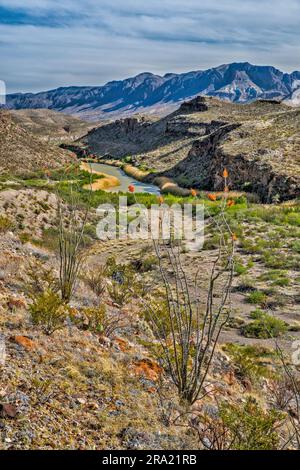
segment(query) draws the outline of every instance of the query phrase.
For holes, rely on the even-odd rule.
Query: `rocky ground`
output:
[[[106,293],[102,299],[111,315],[122,314],[123,324],[110,339],[70,322],[50,336],[46,335],[41,327],[33,325],[28,309],[30,302],[24,288],[29,263],[42,262],[44,266],[57,266],[57,261],[51,252],[20,241],[12,232],[1,233],[0,283],[1,287],[0,304],[2,359],[0,367],[0,449],[191,449],[203,447],[187,423],[189,414],[179,402],[174,388],[146,346],[152,337],[141,315],[141,306],[135,301],[130,301],[122,308],[114,304]],[[192,410],[193,416],[217,416],[219,400],[242,405],[249,396],[268,406],[268,379],[260,379],[259,384],[239,375],[238,368],[229,355],[218,348],[205,388],[207,397],[194,404]],[[90,255],[88,267],[95,269],[111,254],[132,260],[139,257],[145,247],[132,244],[96,245]],[[81,281],[71,304],[74,310],[96,303],[95,294]],[[158,275],[155,266],[153,271],[142,277],[145,283],[156,283]],[[236,335],[225,332],[222,342],[236,341]],[[270,342],[260,340],[262,355],[267,350],[265,346],[273,347]],[[192,265],[188,256],[184,265]],[[239,306],[246,307],[241,297]],[[2,352],[5,345],[5,358]]]
[[[71,152],[60,149],[58,147],[42,141],[38,138],[14,122],[10,113],[6,111],[0,110],[0,174],[6,173],[19,174],[30,174],[30,172],[36,172],[42,169],[53,169],[72,161],[75,157]]]
[[[11,110],[10,113],[14,122],[32,134],[48,142],[61,143],[67,141],[69,142],[80,138],[93,128],[97,126],[97,122],[91,123],[87,122],[71,115],[66,115],[56,111],[45,109],[21,109],[19,110]]]

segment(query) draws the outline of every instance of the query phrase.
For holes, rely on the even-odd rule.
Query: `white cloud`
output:
[[[56,0],[0,0],[0,7],[15,8],[33,17],[27,25],[0,24],[0,48],[2,68],[0,79],[7,81],[8,90],[36,90],[65,85],[99,85],[111,79],[120,79],[147,70],[155,73],[178,72],[206,68],[233,61],[248,61],[253,63],[273,65],[286,70],[300,69],[296,60],[300,57],[299,34],[300,2],[296,0],[225,0],[221,2],[216,0],[150,0],[146,2],[131,0],[97,0],[66,0],[62,3]],[[56,28],[41,26],[39,18],[54,15],[56,19]]]

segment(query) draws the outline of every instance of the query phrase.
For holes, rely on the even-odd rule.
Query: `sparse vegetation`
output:
[[[273,339],[280,338],[284,348],[287,338],[291,343],[299,338],[299,326],[295,319],[298,304],[300,213],[299,199],[282,203],[285,194],[275,188],[266,205],[260,204],[258,196],[232,191],[236,175],[223,170],[226,186],[223,191],[204,192],[203,174],[181,172],[178,181],[188,189],[175,188],[169,177],[161,176],[165,204],[203,204],[206,210],[206,240],[202,252],[190,252],[183,245],[158,241],[153,248],[149,242],[111,241],[98,243],[95,232],[95,208],[102,203],[118,204],[119,194],[102,191],[89,192],[88,185],[100,177],[82,170],[64,154],[64,167],[59,167],[63,150],[53,149],[54,168],[49,163],[47,153],[44,164],[37,168],[27,160],[18,173],[13,169],[0,175],[0,314],[8,360],[4,367],[0,364],[0,412],[4,438],[0,443],[1,448],[123,448],[271,450],[285,448],[299,448],[299,387],[297,373],[286,351],[274,355]],[[152,178],[151,173],[168,160],[159,157],[160,148],[155,156],[149,149],[143,153],[144,162],[134,155],[123,159],[124,169],[138,179]],[[147,206],[158,203],[157,195],[128,193],[128,204],[141,203]],[[253,143],[247,136],[248,122],[237,129],[239,145],[248,151]],[[251,122],[255,114],[255,105],[236,109],[236,120],[246,113]],[[184,151],[171,142],[162,150],[172,156]],[[17,411],[16,417],[6,417],[3,403],[13,405]],[[33,139],[30,143],[34,156],[47,149]],[[253,174],[251,180],[240,188],[247,191],[257,189]],[[224,138],[221,151],[232,152],[232,140]],[[192,113],[188,117],[194,126],[200,119]],[[298,123],[298,112],[292,111],[294,119]],[[224,105],[229,113],[232,105]],[[222,347],[218,341],[222,332]],[[274,144],[264,135],[272,148]]]
[[[135,283],[135,275],[133,269],[128,265],[122,264],[118,264],[115,259],[112,257],[107,260],[106,267],[106,271],[110,281],[108,285],[108,292],[112,300],[118,305],[123,306],[132,296],[133,291]]]
[[[61,299],[58,293],[54,292],[50,290],[45,290],[44,292],[37,294],[32,298],[32,302],[29,307],[30,312],[33,323],[42,327],[46,334],[50,335],[59,329],[63,328],[65,326],[65,322],[69,314],[69,310],[67,306]]]
[[[256,290],[248,294],[247,298],[247,302],[251,304],[253,304],[264,305],[266,301],[267,297],[267,296],[264,292]]]
[[[248,398],[246,402],[243,406],[237,406],[225,403],[220,408],[220,416],[223,424],[229,435],[230,448],[234,450],[274,450],[278,449],[279,440],[278,429],[283,422],[284,418],[283,414],[275,410],[267,411],[263,410],[257,402],[252,398]]]
[[[8,218],[4,216],[0,215],[0,234],[3,233],[4,233],[12,229],[13,228],[13,224],[11,220]]]
[[[253,317],[255,320],[242,327],[242,332],[244,336],[248,337],[264,339],[271,338],[276,338],[283,335],[287,332],[287,324],[283,321],[273,316],[261,311],[257,310],[253,313]]]
[[[100,298],[104,293],[106,289],[107,285],[107,281],[106,277],[107,273],[106,267],[104,265],[100,265],[93,269],[88,271],[82,276],[84,281],[96,295],[96,296]]]

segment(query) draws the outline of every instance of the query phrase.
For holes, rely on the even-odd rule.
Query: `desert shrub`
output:
[[[193,415],[189,420],[189,427],[195,431],[201,445],[208,450],[274,450],[278,448],[279,444],[279,435],[278,431],[284,420],[284,416],[281,412],[273,410],[267,412],[261,408],[254,398],[249,397],[244,404],[221,403],[213,416],[209,413],[202,413],[197,416]]]
[[[11,220],[5,216],[1,215],[0,216],[0,233],[5,233],[13,228],[13,224]]]
[[[205,239],[204,242],[203,249],[206,250],[210,250],[217,249],[219,245],[220,241],[220,236],[218,233]]]
[[[248,269],[248,267],[239,262],[237,263],[235,263],[235,272],[237,275],[241,275],[247,273]]]
[[[87,326],[90,331],[97,333],[103,333],[105,329],[105,326],[107,317],[106,312],[106,308],[104,304],[102,304],[96,307],[88,307],[83,310],[83,314],[87,322]]]
[[[54,227],[53,227],[43,230],[43,234],[41,239],[31,239],[31,242],[35,245],[40,246],[44,248],[46,248],[51,251],[55,251],[58,250],[59,242],[58,238],[59,236],[58,229]]]
[[[227,403],[222,404],[219,411],[221,420],[228,433],[231,442],[230,449],[235,450],[274,450],[278,448],[279,440],[278,428],[282,423],[284,418],[282,413],[274,410],[263,410],[255,400],[249,397],[244,405],[239,406]]]
[[[35,296],[42,293],[46,291],[51,291],[57,293],[59,289],[59,283],[58,278],[55,273],[52,267],[48,267],[40,261],[36,261],[33,263],[29,263],[27,268],[26,275],[26,279],[24,283],[24,288],[30,298],[34,300]]]
[[[242,261],[242,260],[237,259],[235,262],[235,273],[240,276],[241,275],[243,275],[247,273],[252,266],[253,268],[253,262],[254,261],[250,260],[245,265]]]
[[[242,334],[247,337],[258,338],[262,339],[273,338],[279,337],[287,332],[287,324],[283,321],[268,314],[264,312],[260,312],[257,309],[254,314],[256,319],[248,324],[242,327]]]
[[[133,292],[136,279],[135,274],[131,266],[124,264],[118,264],[114,257],[110,257],[107,261],[105,267],[107,274],[110,279],[110,283],[108,285],[108,292],[112,300],[117,304],[121,306],[128,302],[131,297]]]
[[[254,320],[258,320],[262,318],[266,313],[267,312],[265,312],[261,309],[259,308],[257,308],[250,313],[250,318]]]
[[[270,270],[260,276],[260,279],[264,281],[271,281],[273,286],[285,286],[289,285],[289,278],[287,277],[287,273],[286,271],[278,270]]]
[[[156,257],[154,256],[149,256],[142,258],[132,262],[132,265],[135,270],[142,273],[151,271],[153,268],[157,266],[158,262]]]
[[[159,338],[163,335],[167,336],[170,334],[172,325],[171,324],[169,313],[168,304],[166,299],[161,299],[160,299],[147,302],[146,308],[144,312],[144,317],[147,322],[153,329],[154,335]],[[153,318],[156,318],[154,323]]]
[[[107,282],[106,279],[106,273],[107,275],[106,269],[104,265],[100,265],[84,274],[83,279],[84,281],[96,295],[98,297],[102,296],[104,294],[106,287]]]
[[[268,383],[268,390],[270,394],[270,401],[275,408],[285,411],[293,400],[294,400],[295,396],[293,385],[291,378],[287,374],[282,373],[276,377],[272,378]]]
[[[299,253],[300,253],[300,241],[297,240],[295,241],[291,244],[291,249],[296,252]]]
[[[32,304],[30,304],[29,309],[33,323],[42,327],[46,334],[51,335],[57,330],[63,328],[66,320],[69,315],[69,308],[61,299],[58,293],[54,292],[51,290],[47,290],[43,292],[34,296]]]
[[[106,337],[111,337],[115,332],[121,328],[125,328],[128,326],[125,315],[119,310],[115,310],[112,312],[108,312],[106,307],[103,303],[99,305],[94,307],[88,307],[83,309],[82,312],[83,315],[85,328],[87,328],[94,333],[100,334]]]
[[[247,296],[247,302],[251,304],[263,304],[266,302],[267,298],[266,294],[265,293],[261,291],[256,290],[252,292]]]
[[[235,315],[236,316],[231,316],[228,320],[227,325],[226,323],[225,329],[230,329],[230,328],[234,329],[239,328],[243,325],[245,324],[245,323],[244,319]]]
[[[131,291],[129,290],[127,285],[121,282],[121,283],[117,281],[112,281],[111,285],[108,286],[108,291],[111,298],[114,303],[120,306],[124,305],[130,300],[131,296]]]
[[[241,279],[238,286],[235,286],[232,290],[235,292],[239,292],[243,293],[252,292],[256,290],[254,286],[254,282],[251,278],[244,276],[246,277],[241,278]]]
[[[243,346],[235,344],[228,344],[224,349],[230,356],[237,370],[237,374],[243,379],[248,379],[252,382],[258,380],[262,377],[265,377],[269,375],[269,371],[264,362],[265,358],[272,356],[272,353],[264,348],[260,347],[252,346]]]
[[[142,299],[147,298],[153,291],[153,281],[147,280],[146,282],[142,275],[137,275],[133,284],[132,289],[132,295],[137,298]]]

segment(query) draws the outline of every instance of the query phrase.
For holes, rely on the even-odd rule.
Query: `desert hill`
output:
[[[73,116],[64,114],[56,111],[45,109],[23,109],[21,110],[11,110],[11,115],[14,122],[38,137],[48,141],[59,142],[68,141],[80,138],[96,125]]]
[[[9,112],[5,111],[0,111],[0,171],[3,173],[11,172],[15,174],[33,172],[47,168],[55,168],[70,161],[74,157],[71,153],[58,148],[43,141],[15,123]]]

